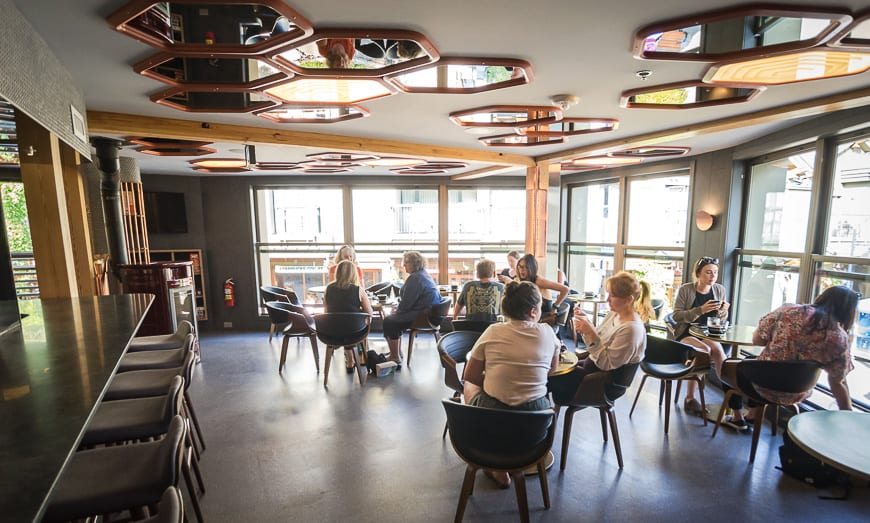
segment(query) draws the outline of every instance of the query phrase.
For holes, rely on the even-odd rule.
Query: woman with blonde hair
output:
[[[327,286],[324,295],[325,312],[330,313],[336,312],[340,313],[347,312],[367,312],[370,316],[374,310],[364,290],[360,285],[357,272],[358,268],[351,260],[342,260],[336,265],[335,280]],[[347,373],[352,373],[354,369],[352,352],[353,348],[346,348],[345,352]]]
[[[346,260],[351,261],[355,265],[358,278],[358,284],[363,285],[363,275],[362,271],[357,264],[357,260],[354,248],[349,245],[343,245],[336,253],[328,270],[328,277],[329,281],[333,281],[335,277],[336,268],[341,261]]]
[[[646,333],[643,323],[634,308],[634,304],[641,291],[641,286],[633,275],[624,270],[606,280],[607,300],[610,311],[597,328],[592,323],[581,308],[575,308],[573,320],[576,332],[582,336],[588,351],[588,356],[579,362],[572,372],[551,378],[550,389],[557,404],[566,404],[571,401],[586,375],[593,372],[614,370],[628,364],[639,363],[643,358],[646,345]]]
[[[655,319],[655,311],[652,305],[651,296],[651,288],[648,282],[644,280],[639,280],[640,292],[634,304],[634,308],[644,325],[648,328],[651,319]]]

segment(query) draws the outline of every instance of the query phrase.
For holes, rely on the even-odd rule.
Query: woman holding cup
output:
[[[725,301],[726,291],[724,286],[716,282],[718,278],[719,260],[705,255],[694,264],[693,281],[680,286],[674,302],[673,318],[677,324],[674,329],[674,339],[693,346],[710,354],[717,375],[725,358],[724,349],[720,343],[709,340],[702,340],[689,335],[689,325],[693,323],[707,326],[709,317],[722,323],[727,318],[730,305]],[[697,384],[691,380],[687,382],[684,410],[688,413],[700,416],[706,416],[696,398]]]

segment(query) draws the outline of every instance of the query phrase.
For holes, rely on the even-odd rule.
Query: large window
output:
[[[571,187],[569,194],[568,240],[565,248],[568,279],[572,288],[583,293],[601,294],[604,290],[604,281],[616,271],[623,269],[631,271],[650,284],[659,320],[672,309],[675,290],[682,282],[689,200],[690,175],[684,170],[662,174],[632,176]],[[622,201],[629,202],[623,207]]]
[[[870,192],[870,139],[866,138],[841,144],[838,148],[837,162],[830,205],[830,215],[825,255],[847,257],[870,257]]]
[[[475,266],[482,257],[495,262],[498,269],[508,266],[504,255],[510,250],[522,252],[524,247],[526,194],[524,190],[518,189],[465,188],[448,190],[448,272],[446,282],[452,284],[461,284],[476,278]]]

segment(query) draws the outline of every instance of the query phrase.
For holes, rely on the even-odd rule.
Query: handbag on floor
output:
[[[836,486],[848,486],[850,482],[849,476],[845,473],[832,467],[826,466],[819,460],[803,450],[794,442],[786,431],[783,435],[783,445],[779,447],[779,452],[781,464],[778,468],[788,475],[820,489]]]
[[[377,365],[380,363],[384,363],[388,361],[388,357],[384,354],[380,354],[375,351],[370,349],[366,354],[366,365],[369,374],[376,374],[377,370]]]

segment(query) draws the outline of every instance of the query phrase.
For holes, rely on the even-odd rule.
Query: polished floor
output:
[[[445,417],[439,400],[448,395],[432,337],[422,336],[415,346],[412,366],[391,377],[370,380],[361,388],[355,376],[345,374],[341,353],[330,371],[329,388],[324,390],[322,373],[317,375],[309,342],[291,340],[284,376],[277,373],[281,341],[259,333],[202,334],[202,361],[190,391],[209,445],[201,463],[208,491],[201,501],[208,522],[409,522],[452,521],[465,466],[441,436]],[[557,465],[548,472],[552,508],[544,510],[537,478],[526,481],[532,522],[616,521],[868,521],[870,498],[867,487],[853,489],[851,499],[844,501],[818,500],[820,492],[777,471],[780,436],[772,437],[766,424],[754,465],[747,463],[751,437],[724,428],[711,440],[712,428],[676,409],[672,413],[670,436],[663,435],[663,417],[657,405],[657,382],[649,379],[633,417],[627,415],[640,379],[639,375],[628,394],[616,406],[626,468],[619,471],[611,443],[602,443],[598,414],[589,410],[576,413],[567,469],[560,473]],[[518,521],[514,490],[499,490],[480,473],[464,521]],[[561,437],[561,419],[554,446],[558,460]],[[375,339],[372,347],[385,353],[385,342]]]

